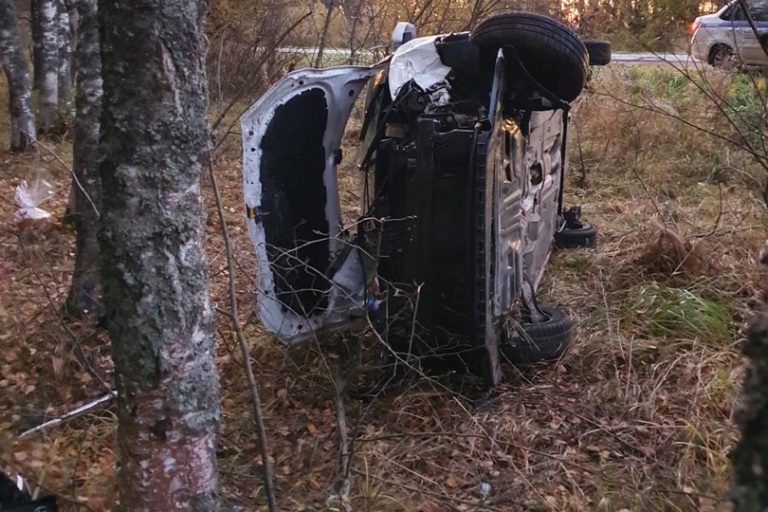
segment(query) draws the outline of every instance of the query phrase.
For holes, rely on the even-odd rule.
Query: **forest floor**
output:
[[[730,476],[729,454],[738,436],[733,420],[744,365],[739,351],[749,319],[760,306],[764,275],[758,264],[768,225],[758,180],[764,179],[750,156],[675,119],[680,118],[734,139],[732,128],[720,121],[717,107],[701,97],[693,83],[666,69],[611,66],[595,71],[592,84],[574,109],[567,204],[582,204],[585,218],[600,228],[598,249],[553,253],[539,302],[563,305],[576,324],[573,348],[559,362],[528,368],[508,366],[493,409],[478,409],[472,399],[473,379],[456,376],[412,379],[372,400],[343,400],[352,448],[350,511],[730,511],[726,497]],[[90,321],[64,320],[59,313],[71,279],[74,236],[60,221],[68,199],[70,148],[66,141],[48,141],[45,149],[25,155],[0,154],[0,464],[3,471],[18,472],[58,495],[62,510],[110,510],[115,502],[114,442],[115,416],[111,404],[20,440],[19,433],[103,395],[113,375],[108,336]],[[240,312],[262,396],[280,510],[335,510],[326,500],[340,473],[335,376],[359,343],[376,344],[366,333],[347,332],[287,349],[270,337],[254,318],[255,257],[243,223],[240,147],[234,134],[219,151],[216,167],[228,227],[233,239]],[[260,459],[240,351],[228,319],[221,314],[216,322],[223,411],[219,463],[222,496],[233,510],[265,510]],[[208,178],[204,179],[212,298],[218,308],[229,310],[227,262]],[[53,218],[20,228],[13,223],[15,186],[40,176],[50,179],[56,195],[44,205]],[[354,124],[341,173],[343,201],[352,219],[358,204]],[[749,94],[745,78],[714,74],[707,78],[727,94]]]

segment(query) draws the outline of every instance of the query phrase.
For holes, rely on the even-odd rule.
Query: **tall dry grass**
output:
[[[595,70],[591,89],[574,109],[567,202],[582,205],[586,219],[600,227],[598,250],[554,253],[542,291],[541,303],[564,305],[576,324],[573,349],[556,364],[522,368],[505,365],[506,379],[491,405],[480,409],[472,399],[474,381],[458,376],[431,378],[416,376],[392,384],[384,395],[368,400],[345,399],[353,449],[349,509],[364,511],[522,510],[533,511],[728,511],[725,495],[730,479],[729,452],[738,434],[731,420],[743,364],[738,349],[764,280],[756,261],[766,238],[765,206],[760,199],[762,168],[730,142],[732,126],[722,124],[717,108],[695,94],[696,89],[668,70],[612,66]],[[68,501],[82,502],[94,510],[111,509],[114,416],[108,411],[96,412],[25,441],[23,458],[17,457],[13,435],[53,414],[62,413],[100,391],[73,355],[72,342],[46,297],[63,301],[70,269],[71,235],[65,228],[27,231],[21,247],[10,223],[2,230],[2,271],[10,284],[1,302],[4,334],[0,339],[3,395],[0,399],[3,463],[36,478],[64,496],[64,511],[77,508]],[[360,332],[342,333],[287,349],[261,329],[248,307],[254,296],[254,256],[242,220],[240,152],[225,148],[218,161],[218,174],[235,249],[242,316],[262,390],[281,510],[331,510],[326,500],[340,472],[335,390],[360,346],[375,353],[376,341]],[[243,372],[228,319],[221,317],[217,330],[223,406],[219,464],[223,496],[229,504],[264,509],[258,455]],[[213,301],[226,301],[227,278],[220,234],[211,220],[207,234]],[[73,328],[85,353],[106,378],[111,374],[106,339],[88,324]],[[35,156],[1,161],[0,185],[7,199]],[[357,137],[346,137],[343,195],[356,203],[354,164]],[[718,139],[675,118],[683,115],[724,136]],[[730,94],[733,77],[714,75],[707,78]],[[63,214],[65,199],[50,204],[55,215]],[[67,174],[58,171],[53,177],[65,191]],[[0,210],[8,218],[14,207],[5,200]],[[42,287],[37,276],[56,284]]]

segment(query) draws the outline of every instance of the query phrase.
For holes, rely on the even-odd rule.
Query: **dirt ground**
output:
[[[600,228],[598,249],[553,253],[540,302],[564,306],[576,324],[573,349],[557,363],[525,368],[504,365],[505,378],[492,407],[476,408],[473,380],[459,376],[411,378],[372,400],[346,399],[344,407],[352,445],[350,511],[729,511],[726,495],[730,476],[728,454],[738,436],[732,421],[743,364],[739,351],[749,317],[759,304],[763,277],[757,262],[766,238],[766,211],[751,181],[741,176],[753,172],[748,159],[670,121],[638,112],[600,95],[601,86],[620,95],[633,84],[621,73],[596,75],[593,90],[575,112],[567,203],[582,205],[585,218]],[[74,236],[62,222],[69,187],[68,142],[47,142],[49,148],[25,155],[0,154],[0,449],[3,468],[23,474],[58,495],[62,510],[110,510],[115,504],[114,442],[115,416],[109,405],[20,440],[18,434],[102,395],[113,375],[108,336],[89,319],[75,321],[59,315],[72,273]],[[335,382],[359,343],[373,350],[377,341],[356,330],[289,348],[272,339],[254,318],[255,270],[253,251],[244,226],[238,143],[235,137],[220,152],[216,167],[234,250],[241,317],[263,400],[280,510],[341,510],[327,499],[340,471]],[[232,510],[266,510],[256,436],[237,339],[225,315],[217,316],[217,335],[223,411],[219,459],[222,495]],[[40,174],[54,185],[55,197],[44,205],[53,217],[21,228],[13,223],[15,186]],[[211,294],[218,309],[229,310],[227,262],[209,185],[206,179]],[[348,136],[342,173],[343,200],[352,219],[356,203],[355,134]]]

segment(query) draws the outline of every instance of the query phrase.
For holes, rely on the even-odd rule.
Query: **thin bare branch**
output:
[[[238,340],[242,354],[243,362],[248,382],[248,387],[253,409],[254,419],[257,429],[264,476],[264,485],[270,512],[278,512],[277,504],[269,454],[267,436],[260,396],[252,367],[248,345],[239,322],[237,294],[235,279],[235,266],[233,260],[231,243],[225,219],[223,206],[213,166],[212,155],[209,155],[208,164],[210,177],[226,251],[229,282],[229,290],[231,314],[230,318]]]

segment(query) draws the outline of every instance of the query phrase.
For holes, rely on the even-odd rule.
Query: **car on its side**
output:
[[[768,56],[760,43],[768,41],[768,0],[747,0],[748,11],[757,28],[757,35],[750,25],[745,12],[738,1],[732,1],[713,14],[697,17],[691,25],[692,37],[689,51],[692,56],[713,66],[727,69],[740,66],[764,68],[768,66]]]
[[[489,386],[499,382],[501,359],[526,362],[560,357],[569,344],[571,323],[563,310],[538,306],[535,295],[555,241],[566,247],[595,246],[597,229],[580,219],[578,208],[563,208],[570,103],[579,97],[590,75],[589,64],[608,64],[612,52],[607,41],[585,42],[567,26],[546,16],[525,12],[510,12],[491,17],[469,32],[415,38],[414,26],[400,23],[393,34],[394,53],[374,66],[344,66],[294,71],[278,82],[249,109],[242,119],[244,190],[247,227],[255,248],[258,271],[257,313],[265,328],[287,344],[311,338],[317,330],[339,327],[368,318],[398,361],[434,360],[459,364],[482,377]],[[362,216],[345,226],[340,206],[337,167],[345,157],[341,145],[347,122],[359,96],[367,89],[360,142]]]

